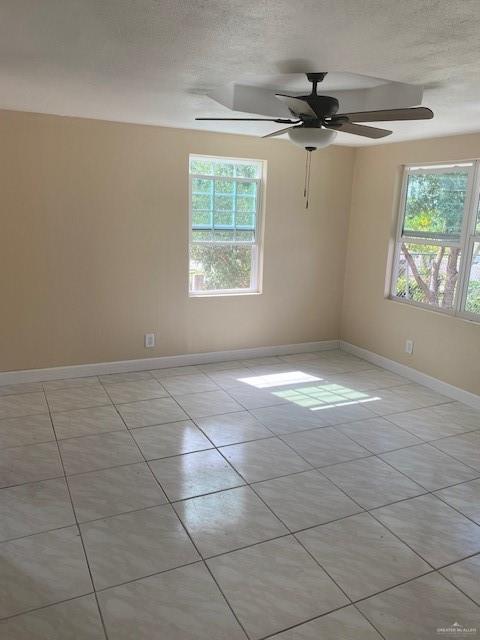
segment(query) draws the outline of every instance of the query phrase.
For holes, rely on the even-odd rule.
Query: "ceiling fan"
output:
[[[429,119],[433,118],[433,112],[425,107],[403,108],[338,114],[339,102],[335,97],[317,94],[317,85],[323,81],[328,72],[306,73],[308,79],[312,84],[311,94],[299,96],[293,96],[282,94],[275,94],[278,99],[286,105],[294,119],[282,118],[225,118],[199,117],[195,120],[212,121],[262,121],[293,125],[263,136],[265,138],[277,136],[287,133],[291,141],[311,151],[327,146],[333,142],[336,132],[340,131],[373,139],[378,139],[390,135],[392,131],[375,127],[357,124],[363,122],[372,122]]]
[[[293,117],[288,118],[199,117],[195,120],[206,121],[247,121],[270,122],[292,125],[273,132],[262,137],[267,138],[281,135],[287,133],[290,141],[306,149],[307,153],[305,175],[304,196],[306,200],[306,208],[308,208],[308,199],[310,175],[311,152],[331,144],[339,131],[373,139],[379,139],[389,135],[393,132],[386,129],[363,125],[357,123],[370,122],[417,120],[432,119],[434,114],[429,108],[421,107],[390,109],[338,114],[339,102],[334,96],[318,95],[317,87],[324,79],[328,72],[306,73],[308,79],[312,84],[311,93],[307,95],[293,96],[276,93],[276,97],[286,105]]]

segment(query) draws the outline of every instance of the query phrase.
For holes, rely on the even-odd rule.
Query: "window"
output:
[[[391,294],[394,299],[467,317],[480,321],[480,221],[479,192],[480,160],[462,163],[426,166],[405,166],[396,241]]]
[[[189,289],[190,295],[214,295],[238,293],[252,293],[261,291],[259,279],[261,242],[261,191],[263,175],[263,161],[223,158],[192,156],[190,158],[190,248]]]

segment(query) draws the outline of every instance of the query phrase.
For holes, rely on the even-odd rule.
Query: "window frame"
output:
[[[388,298],[394,301],[435,312],[480,323],[480,313],[469,312],[465,308],[467,297],[470,271],[475,243],[480,241],[480,230],[476,232],[477,214],[480,201],[480,160],[476,159],[444,162],[402,164],[402,180],[397,215],[392,265],[390,269]],[[462,225],[458,240],[424,235],[404,235],[403,230],[405,218],[408,181],[409,176],[415,171],[429,173],[451,173],[452,169],[460,172],[462,168],[467,168],[468,174],[467,187]],[[395,294],[400,262],[401,246],[403,242],[410,243],[460,248],[460,257],[458,269],[458,278],[452,308],[447,309],[431,304],[416,301],[399,296]]]
[[[217,156],[191,153],[188,158],[189,192],[188,241],[188,296],[194,298],[252,295],[258,295],[262,293],[263,231],[264,187],[266,171],[266,160],[254,158],[236,158],[228,156]],[[257,186],[256,198],[254,242],[237,240],[229,242],[225,241],[205,241],[193,240],[192,233],[193,208],[192,203],[192,179],[204,179],[211,180],[212,178],[221,180],[231,179],[237,182],[255,182]],[[190,286],[190,248],[195,245],[215,246],[219,247],[224,246],[252,246],[251,287],[242,289],[215,289],[200,291],[191,291]],[[255,163],[260,165],[260,177],[254,178],[219,176],[215,176],[204,174],[191,174],[190,169],[191,158],[206,159],[243,164]]]

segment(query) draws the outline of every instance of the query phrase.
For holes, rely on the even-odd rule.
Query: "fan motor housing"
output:
[[[339,101],[335,98],[330,96],[318,95],[308,95],[302,97],[311,107],[317,114],[321,114],[322,117],[329,117],[334,115],[337,113],[339,106]]]

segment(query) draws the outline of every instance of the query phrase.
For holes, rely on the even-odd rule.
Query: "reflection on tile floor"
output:
[[[9,640],[152,640],[261,640],[413,640],[445,637],[451,628],[473,637],[480,634],[480,412],[346,353],[336,350],[0,387],[0,637]]]

